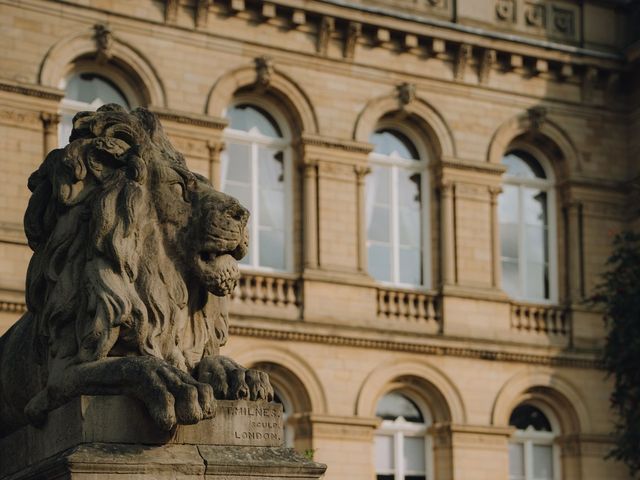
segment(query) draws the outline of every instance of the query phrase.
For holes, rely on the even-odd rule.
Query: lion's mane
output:
[[[227,319],[223,299],[199,291],[189,291],[175,253],[168,251],[158,209],[152,190],[157,179],[152,172],[169,167],[186,178],[194,179],[181,154],[172,147],[155,116],[143,108],[128,113],[114,104],[100,108],[96,113],[84,112],[76,115],[69,145],[51,152],[37,171],[31,175],[28,185],[32,193],[24,221],[29,245],[34,252],[28,268],[26,294],[28,309],[34,314],[37,324],[36,347],[44,358],[76,357],[79,362],[96,360],[111,354],[132,354],[158,356],[185,370],[193,368],[203,355],[226,341]],[[119,340],[114,346],[114,333]]]

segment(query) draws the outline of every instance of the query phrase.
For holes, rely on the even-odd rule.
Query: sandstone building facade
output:
[[[329,466],[326,479],[430,479],[591,480],[628,478],[624,466],[603,458],[611,447],[612,418],[608,406],[609,386],[598,360],[604,336],[601,314],[584,303],[602,271],[614,232],[638,226],[634,195],[640,149],[640,115],[638,7],[628,0],[520,0],[139,0],[0,1],[0,173],[0,333],[10,327],[24,309],[24,281],[30,253],[21,225],[28,198],[27,179],[48,151],[66,142],[73,113],[109,102],[152,109],[192,168],[251,208],[251,250],[244,262],[244,276],[232,299],[232,338],[225,352],[240,362],[268,370],[287,415],[287,442]]]

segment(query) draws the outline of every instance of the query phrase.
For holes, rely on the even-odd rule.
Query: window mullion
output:
[[[258,186],[258,145],[254,142],[250,142],[251,150],[251,179],[252,201],[252,227],[253,233],[251,241],[252,247],[252,266],[257,268],[260,264],[259,253],[259,214],[258,210],[259,202],[258,197],[259,193]]]
[[[404,441],[404,437],[402,432],[394,432],[394,450],[395,462],[394,471],[395,480],[404,480],[405,472],[404,460],[403,451],[404,447],[403,445]]]
[[[520,297],[527,297],[526,288],[526,263],[525,256],[526,252],[525,237],[525,228],[524,215],[525,211],[524,202],[524,188],[522,185],[518,185],[518,216],[517,220],[518,224],[518,271],[519,291]]]
[[[533,464],[532,453],[533,455],[532,442],[528,440],[524,442],[523,446],[525,473],[525,480],[533,480]]]
[[[400,282],[399,257],[399,221],[398,223],[399,206],[397,186],[398,182],[398,166],[390,166],[391,170],[390,180],[391,179],[391,221],[392,261],[392,281],[396,283]]]

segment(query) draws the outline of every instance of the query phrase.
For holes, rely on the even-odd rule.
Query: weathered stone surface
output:
[[[155,114],[141,108],[128,112],[114,104],[99,108],[97,112],[79,112],[75,117],[69,145],[52,151],[28,181],[32,195],[24,218],[25,232],[33,253],[27,276],[27,312],[0,340],[0,439],[25,424],[44,424],[49,412],[80,395],[127,394],[142,401],[158,427],[168,432],[177,424],[192,424],[213,416],[214,398],[270,401],[274,392],[265,373],[244,368],[218,353],[228,336],[227,298],[240,276],[236,261],[246,254],[248,247],[246,227],[249,212],[233,198],[215,190],[206,179],[189,171],[182,155],[172,147]]]
[[[206,419],[195,425],[179,425],[170,432],[162,430],[150,419],[141,402],[124,396],[84,396],[75,399],[50,413],[46,424],[43,429],[27,426],[0,440],[0,478],[7,480],[34,478],[108,479],[113,478],[185,478],[258,479],[291,478],[308,479],[321,477],[326,467],[304,458],[292,450],[283,447],[282,405],[242,401],[217,401],[214,418]]]

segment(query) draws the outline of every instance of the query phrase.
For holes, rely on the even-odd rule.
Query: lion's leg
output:
[[[216,397],[222,399],[240,399],[272,401],[275,395],[267,374],[258,370],[245,368],[228,357],[220,356],[204,356],[196,369],[196,379],[212,386]]]
[[[32,423],[42,423],[49,411],[65,403],[71,398],[82,395],[126,394],[139,399],[145,404],[151,417],[160,428],[169,430],[177,424],[193,424],[204,418],[211,418],[214,413],[214,396],[211,386],[194,380],[189,374],[179,370],[162,360],[151,357],[109,357],[92,362],[82,363],[54,369],[54,374],[50,376],[47,388],[34,397],[25,408],[25,412]]]

